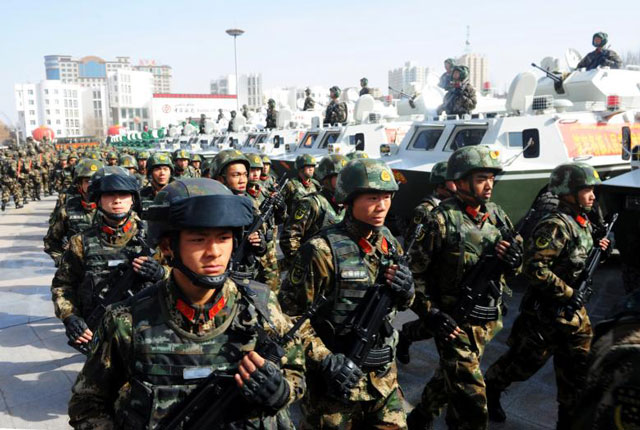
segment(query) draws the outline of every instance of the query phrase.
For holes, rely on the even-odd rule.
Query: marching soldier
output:
[[[343,221],[326,229],[303,245],[295,260],[287,280],[291,294],[292,313],[298,315],[321,295],[327,299],[311,322],[304,340],[306,349],[308,390],[303,402],[303,429],[343,429],[354,428],[405,429],[406,423],[402,393],[398,384],[394,352],[398,334],[391,325],[397,311],[406,309],[413,300],[414,290],[411,272],[402,262],[400,244],[383,224],[393,195],[398,188],[390,168],[380,160],[353,160],[343,168],[338,177],[335,194],[337,202],[346,206],[346,213]],[[380,332],[375,334],[377,340],[370,351],[356,365],[350,356],[350,349],[356,336],[350,318],[364,306],[363,302],[370,296],[366,293],[379,282],[391,298],[391,305],[386,314]]]
[[[147,169],[148,185],[141,190],[140,193],[142,209],[143,213],[145,212],[150,203],[154,200],[157,193],[172,181],[173,165],[171,157],[166,153],[156,152],[150,156],[146,164]]]
[[[601,183],[596,170],[586,163],[571,163],[558,166],[551,173],[549,191],[559,196],[559,206],[539,221],[526,245],[523,271],[529,281],[529,285],[521,306],[521,312],[514,323],[508,342],[510,349],[487,370],[486,377],[490,416],[493,421],[503,422],[506,416],[500,405],[500,395],[512,382],[526,380],[539,370],[553,354],[556,375],[558,410],[557,430],[569,429],[572,420],[571,413],[575,406],[579,390],[584,384],[587,372],[587,357],[592,337],[592,328],[584,304],[584,297],[574,289],[575,281],[584,268],[586,259],[594,245],[593,230],[586,213],[590,211],[595,201],[594,187]],[[609,244],[607,238],[595,238],[596,245],[605,251]]]
[[[608,34],[603,32],[598,32],[593,35],[592,40],[592,44],[596,49],[588,54],[580,61],[576,67],[577,69],[584,68],[587,70],[592,70],[601,67],[609,67],[616,70],[622,66],[622,61],[619,55],[615,51],[605,48],[608,41]]]
[[[468,77],[469,72],[467,66],[454,66],[452,73],[452,78],[451,87],[445,95],[441,106],[437,110],[438,115],[444,111],[449,115],[463,115],[470,114],[472,110],[476,108],[477,100],[475,89],[469,82]]]
[[[10,152],[7,160],[3,163],[2,176],[2,204],[1,208],[4,212],[11,196],[13,197],[15,208],[19,209],[23,207],[22,200],[22,190],[19,184],[18,179],[21,173],[21,169],[22,165],[20,159],[16,159],[16,152]]]
[[[196,172],[194,168],[189,165],[191,159],[190,155],[187,151],[183,149],[175,150],[173,154],[174,169],[173,174],[174,178],[196,178]]]
[[[136,159],[137,159],[137,172],[140,176],[146,180],[147,174],[147,161],[151,155],[150,151],[144,150],[138,152]]]
[[[338,101],[341,94],[341,90],[338,86],[334,86],[330,88],[330,102],[326,109],[324,121],[323,120],[324,125],[344,124],[347,122],[348,112],[346,103]]]
[[[282,195],[287,205],[287,215],[291,215],[294,207],[301,198],[309,194],[317,192],[320,188],[320,184],[312,178],[315,172],[316,158],[309,154],[301,154],[296,159],[294,164],[298,174],[296,177],[291,179],[286,185],[282,191]]]
[[[109,152],[108,152],[105,158],[106,160],[106,165],[109,166],[118,166],[119,156],[118,158],[118,153],[115,151],[111,151]]]
[[[216,424],[222,428],[278,429],[280,420],[288,415],[287,407],[304,394],[304,360],[300,341],[295,339],[284,346],[284,357],[277,363],[261,357],[259,348],[265,336],[283,335],[290,327],[290,321],[282,314],[274,294],[264,285],[248,280],[236,283],[229,275],[229,264],[236,243],[242,238],[243,229],[253,221],[252,205],[246,197],[234,196],[225,186],[206,179],[180,179],[167,186],[149,210],[150,237],[173,267],[171,277],[160,282],[136,298],[113,306],[104,317],[91,346],[92,353],[75,382],[69,406],[70,424],[77,429],[114,428],[148,429],[162,427],[163,420],[181,408],[184,398],[213,371],[229,372],[228,387],[236,385],[240,394]],[[211,396],[211,404],[221,399]]]
[[[448,160],[447,178],[454,181],[456,186],[455,197],[441,202],[429,215],[424,234],[417,238],[415,253],[423,254],[423,259],[411,264],[412,273],[427,288],[417,299],[421,302],[417,308],[421,317],[431,329],[440,357],[440,366],[445,382],[444,386],[448,404],[447,419],[450,428],[485,430],[488,424],[485,385],[480,369],[480,361],[486,346],[502,327],[503,290],[507,287],[503,275],[519,270],[522,262],[522,250],[519,236],[513,239],[513,226],[504,211],[490,200],[496,175],[502,171],[498,153],[485,146],[472,146],[456,150]],[[493,287],[476,292],[478,287],[482,287],[490,280],[478,279],[471,287],[472,293],[462,289],[462,281],[472,282],[466,278],[487,256],[495,256],[499,265]],[[418,404],[411,414],[412,428],[429,428],[431,418],[424,413],[431,405]],[[467,296],[477,297],[473,303],[466,303]]]

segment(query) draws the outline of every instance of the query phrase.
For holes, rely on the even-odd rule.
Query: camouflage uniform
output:
[[[27,157],[25,151],[19,151],[19,155],[18,162],[20,167],[19,170],[20,172],[17,177],[19,185],[22,191],[23,201],[24,204],[27,204],[33,195],[32,190],[30,179],[30,173],[32,164],[32,160]]]
[[[14,203],[17,209],[22,207],[22,190],[18,182],[18,178],[21,172],[21,161],[17,160],[9,159],[4,162],[2,173],[2,208],[4,209],[8,203],[11,196],[13,196]]]
[[[636,290],[624,298],[618,306],[613,316],[597,325],[589,356],[589,370],[582,394],[576,408],[580,412],[573,417],[572,430],[640,429],[640,417],[638,413],[640,378],[640,291]]]
[[[44,250],[54,261],[56,267],[58,267],[63,254],[71,237],[76,234],[80,233],[86,229],[91,225],[95,212],[96,204],[92,202],[88,202],[81,196],[77,196],[66,200],[64,207],[54,213],[54,217],[44,238]]]
[[[475,109],[477,101],[475,89],[467,82],[458,88],[452,88],[446,93],[442,105],[437,109],[438,115],[444,111],[449,115],[461,115],[470,114],[473,109]]]
[[[311,92],[308,88],[306,91],[305,89],[306,96],[304,100],[303,112],[304,111],[309,111],[314,110],[315,106],[315,102],[313,98],[311,96]]]
[[[320,188],[320,184],[312,178],[306,179],[308,178],[301,179],[301,173],[295,178],[289,180],[282,191],[283,196],[287,206],[287,215],[291,216],[294,208],[298,201],[303,197],[310,194],[318,192]],[[306,154],[296,157],[295,166],[298,172],[306,166],[316,166],[316,160],[313,156]]]
[[[539,221],[526,245],[523,271],[529,281],[529,286],[521,304],[521,312],[515,321],[508,342],[510,349],[489,368],[486,374],[487,385],[497,396],[513,382],[526,380],[538,371],[553,354],[557,388],[558,411],[558,429],[568,429],[571,421],[570,413],[575,406],[578,394],[585,381],[587,370],[587,357],[592,336],[591,324],[584,305],[574,313],[565,312],[574,292],[572,286],[584,268],[587,257],[594,245],[591,224],[585,214],[577,211],[561,199],[558,207]],[[576,163],[572,165],[561,165],[552,172],[550,190],[558,195],[559,184],[564,183],[568,193],[572,176],[564,176],[561,169],[577,167],[587,174],[598,175],[589,165]],[[598,176],[590,178],[589,184],[593,185],[599,182]]]
[[[348,116],[348,111],[346,103],[338,101],[341,93],[340,87],[335,86],[330,88],[330,92],[331,100],[326,109],[323,123],[326,125],[343,124],[347,122]]]
[[[587,54],[576,66],[577,69],[584,68],[587,70],[592,70],[601,67],[609,67],[613,69],[619,69],[622,65],[622,60],[618,54],[614,51],[609,49],[605,49],[597,50],[597,49]]]
[[[42,154],[38,154],[32,153],[32,166],[30,170],[29,179],[33,191],[32,196],[33,201],[40,200],[42,192],[43,184],[42,185],[43,167],[41,161]]]
[[[180,178],[186,179],[187,178],[197,178],[197,173],[193,166],[189,165],[183,170],[180,170],[175,162],[179,159],[185,159],[190,160],[190,154],[185,150],[176,150],[173,154],[174,168],[173,175],[175,179]]]
[[[267,110],[266,117],[266,124],[265,128],[268,129],[273,129],[277,128],[277,112],[275,108],[275,101],[272,99],[270,99],[268,104],[269,106]]]

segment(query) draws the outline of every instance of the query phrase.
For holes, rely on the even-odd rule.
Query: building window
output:
[[[78,103],[77,100],[73,100],[73,107],[76,108],[78,107]],[[75,94],[75,91],[74,92]]]
[[[49,99],[45,99],[45,104],[48,105],[49,105]]]
[[[34,105],[34,101],[33,100],[29,100],[29,105]]]
[[[33,95],[33,90],[28,90],[28,94],[31,95]]]
[[[61,124],[61,120],[59,119],[57,119],[56,122],[57,125],[60,125]],[[60,133],[60,131],[57,132]]]
[[[35,120],[31,120],[30,123],[30,125],[36,125],[36,121]]]
[[[51,120],[47,119],[46,121],[47,125],[51,125]]]
[[[50,115],[50,110],[48,109],[45,111],[47,115]]]
[[[78,127],[79,127],[79,121],[77,118],[75,121],[75,126]]]
[[[127,117],[126,113],[126,109],[122,108],[121,111],[121,116],[122,118],[126,118]]]
[[[34,110],[30,110],[29,113],[31,115],[35,115],[35,111]]]
[[[142,117],[143,119],[147,119],[148,117],[148,109],[144,108],[142,110]]]
[[[60,110],[58,108],[57,110],[56,108],[55,113],[59,115],[60,114]]]
[[[44,92],[45,95],[48,95],[48,89],[45,89]]]

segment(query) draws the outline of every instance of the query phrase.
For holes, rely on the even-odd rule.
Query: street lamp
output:
[[[234,60],[235,66],[236,88],[236,103],[237,107],[236,112],[239,112],[239,82],[238,78],[237,59],[236,38],[244,34],[244,30],[236,28],[226,30],[226,33],[234,38]]]

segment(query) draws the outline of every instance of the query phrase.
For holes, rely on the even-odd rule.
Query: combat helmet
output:
[[[315,157],[309,154],[302,154],[298,156],[297,156],[295,160],[295,168],[298,170],[302,169],[306,166],[316,166],[317,162]]]
[[[126,154],[121,156],[120,155],[119,164],[121,167],[129,169],[130,168],[137,169],[137,162],[134,156]]]
[[[201,156],[198,154],[192,154],[191,157],[191,162],[201,162],[203,161]]]
[[[173,158],[174,162],[178,160],[179,159],[185,159],[189,160],[191,159],[190,155],[187,150],[182,149],[178,149],[173,152]]]
[[[143,160],[147,160],[151,155],[152,154],[148,151],[146,150],[142,150],[137,153],[137,157],[136,157],[138,161]]]
[[[135,210],[140,213],[140,206],[139,184],[136,177],[123,167],[117,166],[103,166],[92,176],[89,191],[90,200],[99,204],[100,197],[106,193],[117,192],[130,193],[133,197],[133,203],[131,208],[127,213],[119,214],[109,212],[103,209],[98,205],[99,211],[108,218],[118,222],[128,218],[133,210]]]
[[[240,162],[245,164],[248,173],[250,169],[250,162],[242,152],[238,150],[234,149],[227,149],[219,152],[214,158],[212,162],[211,169],[211,173],[212,179],[222,175],[225,169],[228,165],[236,162]]]
[[[268,106],[271,107],[275,107],[276,103],[274,99],[272,98],[271,97],[268,101]]]
[[[429,179],[429,183],[435,185],[444,184],[447,180],[447,161],[442,161],[434,164],[431,171]]]
[[[151,176],[152,172],[155,167],[164,166],[168,166],[173,174],[174,169],[173,164],[171,157],[168,153],[158,152],[154,152],[147,160],[147,176]]]
[[[476,171],[488,171],[498,175],[503,170],[500,160],[500,155],[499,151],[494,151],[485,145],[477,145],[475,146],[469,146],[457,149],[449,158],[447,166],[447,172],[446,176],[448,180],[456,180],[464,178]]]
[[[579,191],[584,188],[595,186],[601,184],[601,181],[597,171],[591,165],[580,162],[562,164],[558,166],[551,172],[549,184],[549,191],[558,196],[575,194]]]
[[[334,95],[337,98],[339,98],[341,94],[341,90],[338,86],[334,86],[330,88],[330,95]]]
[[[467,66],[461,65],[457,65],[453,67],[452,72],[452,76],[453,78],[453,73],[458,72],[459,74],[459,81],[463,82],[467,80],[469,76],[469,70]]]
[[[326,156],[322,158],[316,169],[314,174],[317,180],[321,182],[326,178],[332,175],[337,175],[347,164],[349,160],[343,155],[337,154],[332,154]]]
[[[270,158],[265,154],[266,155],[262,155],[262,160],[263,164],[267,164],[271,165],[272,164]]]
[[[260,155],[256,153],[249,153],[245,154],[246,157],[249,161],[250,165],[250,169],[261,169],[265,166],[264,165],[263,161]]]
[[[608,41],[608,34],[604,32],[598,32],[593,35],[592,40],[592,45],[597,48],[600,48],[605,47]],[[595,37],[599,37],[601,40],[600,44],[595,43]]]
[[[349,162],[339,173],[335,192],[335,198],[337,203],[348,203],[359,193],[374,191],[389,192],[396,192],[398,189],[398,185],[390,168],[382,160],[368,159],[357,159]]]
[[[118,155],[116,151],[109,151],[106,156],[106,160],[109,160],[114,159],[118,160]]]
[[[369,158],[368,154],[365,152],[360,150],[356,150],[356,151],[346,154],[347,159],[349,160],[360,159],[364,159]]]
[[[96,172],[103,167],[102,161],[85,158],[79,161],[75,166],[73,170],[73,181],[75,182],[81,178],[90,178],[95,175]]]
[[[365,86],[365,88],[368,84],[368,79],[365,77],[364,77],[360,79],[360,82],[361,86]]]
[[[452,68],[457,65],[456,64],[455,60],[452,58],[448,58],[444,61],[445,64],[449,64]]]
[[[180,253],[179,244],[179,232],[184,229],[201,228],[232,228],[236,242],[241,239],[244,228],[253,222],[253,206],[251,200],[247,197],[234,195],[228,188],[218,182],[203,178],[192,179],[180,179],[169,184],[158,193],[146,212],[148,223],[151,246],[156,246],[163,237],[169,237],[173,256],[167,260],[169,265],[179,270],[197,286],[208,289],[216,289],[222,287],[228,276],[228,271],[218,276],[206,276],[194,272],[183,263]]]

